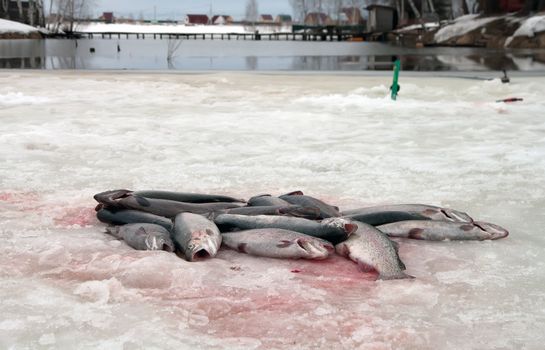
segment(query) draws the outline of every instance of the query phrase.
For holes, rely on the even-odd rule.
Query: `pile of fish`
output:
[[[298,191],[276,197],[268,194],[254,196],[247,201],[229,196],[161,191],[145,191],[113,190],[97,194],[93,197],[99,203],[96,208],[98,220],[111,225],[106,231],[137,250],[164,250],[176,253],[189,261],[211,258],[216,255],[221,245],[252,255],[275,258],[325,259],[335,252],[352,260],[364,270],[375,270],[380,280],[413,278],[404,272],[405,267],[398,254],[398,243],[389,238],[394,237],[427,240],[492,240],[507,237],[508,231],[494,224],[474,220],[466,213],[451,209],[419,204],[404,204],[369,207],[345,211]]]

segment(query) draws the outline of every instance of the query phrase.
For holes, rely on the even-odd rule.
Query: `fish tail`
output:
[[[383,274],[379,274],[378,278],[376,279],[381,280],[386,280],[405,279],[412,279],[416,277],[409,275],[402,271],[399,272],[394,274],[387,274],[389,275]]]

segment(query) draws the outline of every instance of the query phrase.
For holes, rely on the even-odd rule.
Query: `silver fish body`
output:
[[[248,205],[251,206],[285,206],[290,205],[290,203],[284,200],[277,197],[272,196],[268,194],[262,194],[264,195],[259,195],[252,197],[248,200]]]
[[[494,224],[478,221],[470,223],[435,221],[408,220],[377,226],[378,229],[391,237],[399,237],[423,240],[432,240],[436,241],[447,240],[493,240],[506,237],[509,233],[506,229]]]
[[[363,270],[373,269],[379,273],[378,279],[386,280],[397,279],[414,278],[404,272],[405,266],[399,258],[395,243],[390,240],[386,235],[372,226],[361,222],[357,222],[358,230],[354,233],[345,241],[340,243],[335,246],[336,251],[339,255],[344,256],[357,263]]]
[[[399,204],[395,205],[386,205],[361,208],[351,210],[343,211],[342,215],[345,216],[356,218],[356,215],[364,215],[383,212],[403,212],[415,214],[426,217],[431,220],[457,222],[466,222],[470,223],[474,220],[466,213],[448,208],[444,208],[435,206],[420,204]]]
[[[231,248],[247,254],[259,256],[275,258],[301,259],[314,259],[319,260],[326,259],[330,253],[334,253],[334,247],[330,242],[300,233],[283,229],[271,228],[265,228],[263,229],[256,229],[222,233],[223,244]]]
[[[100,209],[96,214],[99,221],[115,225],[121,225],[135,223],[147,223],[160,225],[169,231],[172,230],[173,224],[170,219],[145,212],[140,211],[136,210],[124,209],[119,210]]]
[[[189,261],[195,261],[203,258],[214,257],[217,253],[222,242],[222,238],[219,230],[213,222],[200,215],[191,213],[179,213],[175,218],[172,236],[177,248],[185,257]]]
[[[341,215],[337,207],[328,204],[316,198],[302,194],[302,192],[297,191],[289,194],[283,195],[278,197],[292,204],[299,205],[307,207],[314,207],[319,208],[320,212],[320,218],[340,217]]]
[[[108,227],[107,232],[120,239],[122,239],[131,247],[138,250],[165,250],[170,252],[174,252],[174,244],[170,236],[170,232],[162,226],[154,224],[140,223],[133,223],[120,226]]]
[[[176,201],[180,202],[193,203],[201,203],[224,202],[240,202],[245,203],[245,200],[223,195],[205,194],[194,193],[178,192],[167,191],[153,190],[145,190],[141,191],[136,191],[132,193],[135,195],[152,199],[160,199]]]
[[[231,229],[233,228],[241,230],[264,228],[278,228],[303,233],[308,235],[326,240],[335,244],[344,241],[352,233],[356,231],[357,226],[353,221],[342,218],[331,218],[325,219],[320,222],[295,217],[262,215],[253,216],[249,216],[230,214],[220,214],[213,220],[223,228]]]

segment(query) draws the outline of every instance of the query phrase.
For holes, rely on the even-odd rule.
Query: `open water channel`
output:
[[[312,42],[290,41],[198,40],[187,40],[119,39],[88,39],[74,40],[58,39],[36,40],[0,40],[0,68],[61,69],[195,70],[242,70],[283,71],[287,70],[306,71],[335,71],[390,70],[396,58],[401,58],[403,70],[422,71],[495,71],[504,69],[510,71],[545,71],[545,50],[499,50],[480,48],[407,48],[383,43],[357,42]]]

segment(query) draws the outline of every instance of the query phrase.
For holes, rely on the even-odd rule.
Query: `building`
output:
[[[339,22],[344,25],[360,25],[364,24],[364,20],[358,7],[345,7],[347,8],[342,8],[340,16],[340,20]]]
[[[210,23],[209,19],[207,15],[199,14],[189,14],[185,16],[184,22],[185,24],[198,25],[203,25],[208,24]]]
[[[99,20],[104,21],[102,22],[107,23],[109,24],[114,23],[115,19],[113,12],[103,12],[102,16],[99,17]]]
[[[516,12],[522,10],[525,1],[523,0],[500,0],[500,10],[503,12]]]
[[[395,8],[389,6],[379,5],[370,5],[365,8],[369,11],[369,16],[367,24],[367,32],[388,32],[393,30],[396,26],[395,19]]]
[[[231,16],[225,15],[214,15],[211,20],[211,24],[218,25],[220,25],[229,24],[233,22],[233,18]]]
[[[281,15],[276,16],[275,21],[276,23],[287,24],[291,24],[292,22],[292,17],[289,15],[283,14],[279,14]]]
[[[304,20],[304,24],[307,25],[318,26],[322,26],[330,24],[331,20],[328,15],[324,14],[326,13],[310,12],[312,13],[307,14]]]
[[[258,21],[261,22],[270,23],[274,22],[272,15],[268,14],[263,14],[259,16]]]

